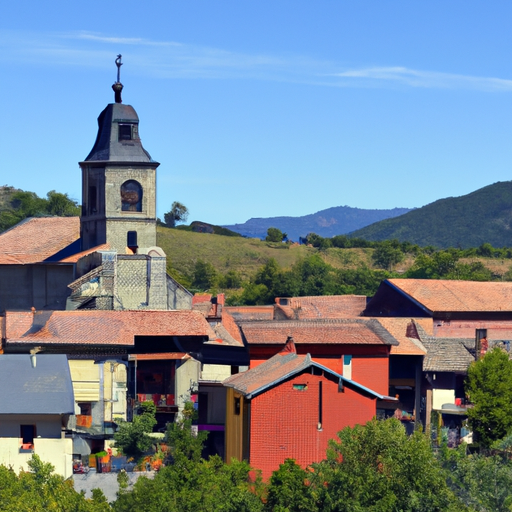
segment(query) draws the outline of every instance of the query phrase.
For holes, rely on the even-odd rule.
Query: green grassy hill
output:
[[[351,233],[350,236],[373,240],[399,239],[423,246],[432,245],[440,248],[457,247],[466,248],[479,246],[484,243],[489,243],[495,247],[512,247],[512,181],[496,183],[464,196],[439,200],[395,218],[381,221]]]
[[[244,279],[253,276],[255,272],[271,258],[275,259],[281,268],[289,268],[298,260],[318,252],[326,262],[336,268],[356,268],[364,265],[371,266],[371,255],[374,249],[330,249],[323,251],[303,245],[267,242],[252,238],[234,237],[211,234],[199,233],[159,226],[157,230],[157,244],[164,249],[168,258],[168,266],[184,276],[192,276],[196,261],[201,260],[212,264],[216,270],[223,274],[231,270],[238,271]]]

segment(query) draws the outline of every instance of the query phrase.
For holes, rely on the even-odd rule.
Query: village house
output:
[[[284,347],[274,356],[245,372],[234,375],[223,382],[226,389],[226,458],[228,462],[233,458],[248,460],[253,467],[261,469],[263,478],[267,479],[287,458],[291,458],[304,467],[324,459],[329,440],[335,438],[337,433],[345,427],[367,422],[377,414],[377,400],[393,402],[393,398],[386,396],[359,383],[354,379],[344,377],[330,368],[314,360],[310,354],[298,354],[292,337],[289,337]]]
[[[51,463],[57,472],[68,478],[72,473],[73,440],[69,433],[69,423],[73,418],[75,406],[69,366],[65,355],[48,355],[36,354],[34,350],[32,354],[20,355],[0,355],[0,386],[2,390],[2,398],[0,402],[0,463],[17,471],[21,470],[29,471],[28,463],[33,454],[37,454],[42,460]]]

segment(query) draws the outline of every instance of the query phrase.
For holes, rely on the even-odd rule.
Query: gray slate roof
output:
[[[475,359],[474,357],[466,347],[471,345],[470,340],[463,338],[437,338],[428,336],[421,339],[421,340],[427,351],[423,361],[423,371],[452,372],[466,372],[469,366]]]
[[[0,387],[1,391],[0,404],[0,414],[74,414],[74,396],[68,360],[65,355],[36,354],[36,368],[32,366],[30,355],[15,355],[5,354],[0,356]]]
[[[138,124],[139,120],[137,114],[132,106],[118,103],[110,104],[103,110],[98,118],[98,134],[93,148],[85,160],[86,161],[136,162],[141,163],[153,163],[158,164],[152,160],[148,152],[143,149],[138,133]],[[137,128],[137,134],[134,138],[124,141],[120,141],[118,135],[118,123],[134,124]]]

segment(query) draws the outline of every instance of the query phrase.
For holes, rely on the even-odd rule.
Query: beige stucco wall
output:
[[[231,365],[223,365],[205,364],[201,373],[201,380],[206,381],[221,382],[227,378],[231,376]]]
[[[192,358],[184,362],[177,368],[175,376],[176,404],[181,412],[184,406],[185,402],[190,401],[191,395],[197,392],[200,375],[201,363]]]
[[[455,390],[451,389],[433,389],[433,399],[432,397],[433,402],[432,406],[434,410],[441,410],[443,404],[455,404]]]
[[[54,467],[56,473],[68,478],[72,475],[72,439],[58,439],[36,438],[34,441],[34,448],[33,453],[37,454],[43,462],[51,463]],[[28,463],[32,457],[32,453],[20,453],[20,448],[21,440],[17,437],[10,437],[6,438],[0,438],[0,465],[4,465],[11,468],[17,472],[30,470]]]

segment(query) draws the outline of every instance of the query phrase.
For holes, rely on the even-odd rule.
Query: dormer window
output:
[[[133,125],[131,124],[119,124],[118,127],[119,141],[132,140],[132,129]]]

